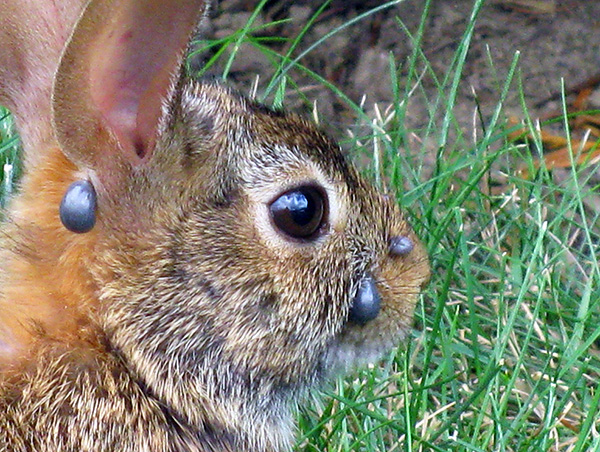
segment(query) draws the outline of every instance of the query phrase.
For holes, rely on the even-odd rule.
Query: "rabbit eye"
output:
[[[324,194],[319,188],[312,186],[302,186],[293,189],[281,195],[270,204],[269,208],[272,220],[275,226],[283,233],[293,238],[300,239],[310,239],[315,235],[324,223],[325,212],[326,208]]]

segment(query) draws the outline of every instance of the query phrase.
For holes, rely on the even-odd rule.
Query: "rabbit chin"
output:
[[[407,336],[409,330],[409,326],[403,326],[398,330],[396,335],[391,335],[379,336],[376,332],[376,327],[370,329],[373,336],[365,340],[363,330],[358,334],[350,329],[342,334],[342,335],[330,348],[326,356],[326,368],[333,374],[344,374],[353,370],[358,367],[362,367],[366,365],[375,363],[383,358]],[[362,330],[364,327],[354,327]]]

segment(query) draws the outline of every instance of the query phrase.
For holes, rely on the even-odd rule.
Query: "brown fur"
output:
[[[395,344],[409,327],[416,298],[429,273],[425,252],[393,201],[380,195],[348,164],[338,147],[306,121],[261,107],[217,84],[192,82],[183,75],[168,91],[149,150],[138,162],[122,145],[126,138],[108,133],[109,141],[78,149],[78,139],[62,141],[69,128],[57,121],[59,143],[37,149],[41,157],[27,174],[2,231],[0,298],[0,445],[9,451],[275,451],[287,448],[291,439],[291,406],[332,371],[375,358]],[[321,237],[310,243],[291,242],[277,233],[268,219],[267,203],[283,191],[308,181],[323,186],[329,200],[329,220]],[[60,223],[57,206],[70,181],[89,177],[98,192],[98,220],[94,229],[83,236],[67,232]],[[348,322],[348,313],[361,278],[366,272],[375,276],[383,307],[378,317],[362,327]],[[390,256],[389,239],[395,236],[409,236],[416,245],[407,256]]]
[[[47,151],[47,160],[39,164],[39,170],[28,175],[25,179],[20,195],[12,204],[11,221],[3,230],[5,247],[3,267],[10,270],[8,281],[2,288],[2,302],[0,306],[0,317],[5,328],[14,333],[11,342],[15,348],[24,348],[32,342],[41,328],[46,336],[61,337],[77,331],[82,314],[88,307],[81,304],[93,302],[96,289],[87,277],[90,251],[94,248],[95,231],[89,234],[77,235],[70,233],[60,224],[57,208],[67,186],[74,180],[75,168],[58,148]],[[0,355],[4,359],[10,357]]]

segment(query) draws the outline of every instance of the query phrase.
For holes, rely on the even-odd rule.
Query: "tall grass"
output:
[[[198,45],[213,50],[209,63],[227,75],[242,43],[262,50],[273,63],[273,78],[264,82],[258,96],[278,106],[292,95],[312,101],[302,90],[300,75],[326,87],[354,113],[356,124],[348,123],[348,129],[369,131],[344,142],[359,162],[369,159],[364,171],[395,194],[430,252],[433,277],[417,307],[414,328],[408,340],[384,362],[339,380],[298,412],[298,451],[600,451],[600,387],[600,289],[598,188],[591,177],[598,167],[576,168],[560,180],[544,168],[534,171],[534,160],[542,151],[537,126],[523,101],[522,117],[531,139],[517,144],[507,138],[512,130],[504,112],[504,100],[509,90],[520,90],[518,53],[497,88],[497,106],[491,116],[480,115],[474,130],[462,131],[454,114],[458,89],[464,81],[462,71],[482,0],[477,0],[453,59],[444,73],[436,73],[420,48],[431,2],[425,0],[420,28],[411,32],[398,19],[397,26],[414,45],[414,52],[404,61],[389,60],[393,99],[370,113],[316,71],[303,66],[303,57],[323,45],[333,35],[352,25],[350,21],[316,42],[305,42],[306,31],[328,7],[326,3],[279,53],[268,44],[276,38],[259,38],[259,32],[277,24],[253,25],[265,2],[261,2],[245,27],[231,36]],[[409,129],[404,121],[410,96],[424,96],[431,118],[423,128]],[[14,164],[13,140],[2,134],[0,160]],[[420,84],[423,74],[437,82],[434,96]],[[402,87],[397,80],[401,67],[409,81]],[[534,176],[525,180],[518,171],[527,167]],[[382,10],[400,2],[390,2],[377,8]],[[355,23],[374,13],[366,12]]]
[[[0,209],[5,205],[8,198],[12,193],[19,173],[20,167],[18,158],[19,156],[19,149],[18,138],[15,133],[11,117],[8,111],[0,106]],[[0,220],[2,217],[2,211],[0,210]]]

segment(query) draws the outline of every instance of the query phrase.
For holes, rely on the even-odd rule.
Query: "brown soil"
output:
[[[560,110],[561,78],[569,91],[600,74],[600,2],[587,0],[487,0],[479,14],[466,60],[454,110],[459,126],[467,136],[473,135],[477,105],[485,121],[497,106],[512,61],[519,51],[518,71],[505,100],[504,113],[520,118],[524,116],[518,85],[522,85],[523,100],[532,117],[544,117]],[[412,33],[417,31],[425,1],[406,0],[399,4],[372,15],[334,35],[303,58],[300,62],[333,83],[358,104],[364,96],[366,112],[371,112],[375,103],[384,108],[393,100],[389,71],[389,56],[391,51],[400,65],[399,82],[403,91],[407,62],[412,50],[411,42],[402,26]],[[473,8],[473,0],[433,0],[426,22],[422,45],[423,52],[437,77],[443,78],[455,54]],[[264,37],[275,36],[294,37],[322,2],[318,0],[295,1],[275,0],[269,2],[255,25],[266,24],[274,20],[290,19],[280,26],[269,25],[255,35]],[[377,1],[352,1],[334,0],[304,38],[295,55],[334,28],[381,4]],[[353,116],[344,103],[328,90],[321,87],[308,77],[297,76],[308,100],[317,101],[321,117],[340,133],[352,124]],[[230,78],[246,93],[257,77],[265,83],[275,71],[262,52],[244,44],[231,67]],[[214,37],[226,36],[245,24],[257,2],[249,0],[224,0],[214,7],[210,24]],[[433,77],[426,74],[421,81],[424,90],[416,90],[409,101],[407,126],[417,128],[427,123],[433,113],[427,106],[439,95]],[[600,89],[592,94],[592,107],[600,108]],[[287,44],[272,44],[280,52],[285,52]],[[286,104],[288,108],[294,108],[293,96]]]

